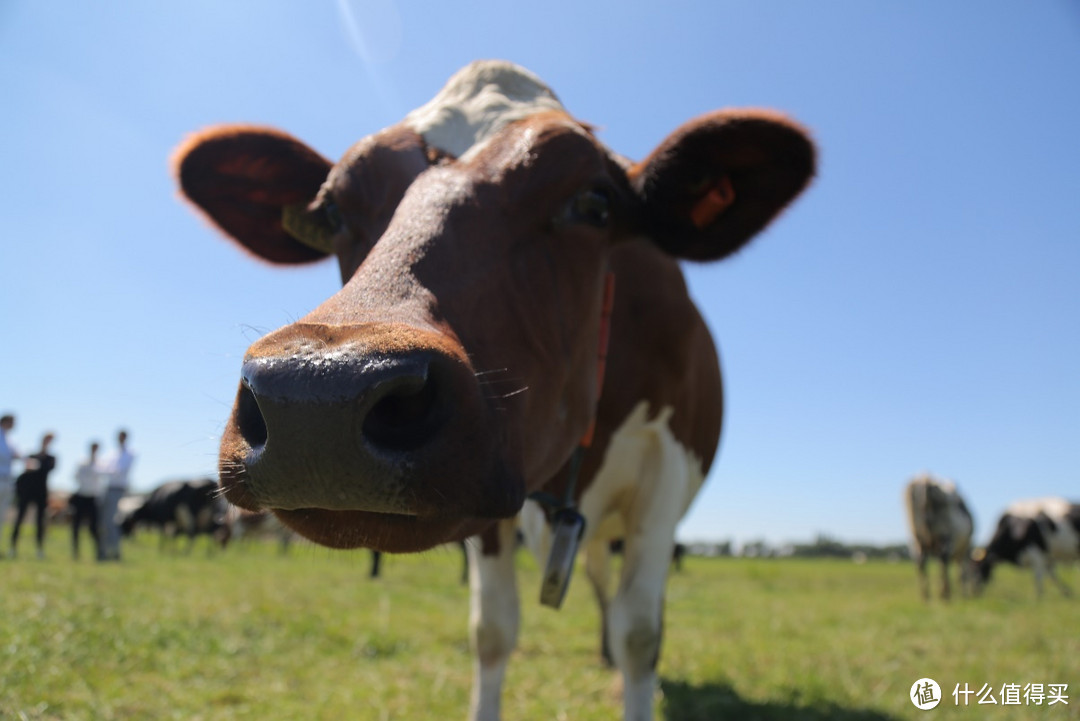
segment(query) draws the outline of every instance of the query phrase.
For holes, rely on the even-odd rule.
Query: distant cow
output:
[[[951,595],[948,565],[954,561],[960,569],[962,590],[966,595],[971,589],[971,570],[968,561],[973,531],[972,515],[952,482],[936,479],[929,475],[920,475],[907,484],[904,495],[910,531],[913,539],[913,556],[917,564],[922,594],[925,599],[930,599],[927,565],[930,558],[940,559],[942,566],[942,581],[941,598],[948,599]]]
[[[1017,502],[1009,506],[999,520],[989,545],[975,554],[976,580],[980,591],[989,580],[994,566],[1001,561],[1033,569],[1037,596],[1043,595],[1043,574],[1048,575],[1065,596],[1071,596],[1071,589],[1060,580],[1054,570],[1054,561],[1074,561],[1080,558],[1080,505],[1062,498],[1046,498]]]
[[[136,508],[122,519],[121,528],[125,535],[131,535],[137,525],[149,525],[160,529],[163,549],[166,542],[182,534],[188,537],[187,551],[191,551],[197,534],[211,535],[223,547],[229,540],[229,531],[225,521],[226,504],[221,500],[216,480],[211,479],[187,480],[167,482],[158,487]]]
[[[682,572],[682,559],[686,556],[688,549],[686,545],[682,543],[675,543],[672,553],[672,564],[674,569],[678,572]],[[617,556],[622,555],[624,548],[624,539],[615,539],[610,541],[609,546],[610,553]]]
[[[381,577],[381,567],[382,553],[378,551],[371,551],[371,558],[372,562],[370,568],[369,577],[373,579]],[[468,581],[469,563],[467,547],[464,541],[460,541],[455,544],[459,547],[462,552],[463,559],[461,581],[465,585]]]
[[[277,517],[268,511],[251,512],[230,505],[228,513],[229,523],[233,540],[241,542],[256,536],[277,538],[280,544],[281,553],[286,554],[295,536],[295,532],[283,525]],[[370,578],[380,578],[382,553],[378,551],[371,551]],[[462,548],[464,559],[462,582],[467,583],[468,565],[468,558],[464,551],[464,542],[458,544]]]
[[[277,539],[282,555],[286,554],[295,536],[295,532],[283,525],[277,517],[268,511],[251,512],[229,505],[227,516],[232,540],[242,542],[257,537],[267,537]]]
[[[225,496],[240,507],[272,510],[288,525],[319,544],[412,553],[478,535],[470,545],[471,634],[476,656],[472,717],[498,718],[502,681],[518,634],[519,612],[513,555],[518,513],[528,544],[543,564],[551,552],[553,572],[544,576],[544,602],[559,604],[578,539],[584,548],[620,537],[627,541],[618,589],[607,611],[612,651],[622,675],[626,718],[651,718],[662,629],[664,591],[677,525],[704,482],[717,451],[723,412],[721,373],[713,340],[688,291],[678,260],[714,261],[743,248],[805,188],[815,170],[815,150],[805,130],[779,113],[754,109],[717,111],[689,120],[636,164],[602,145],[593,126],[573,118],[544,81],[512,63],[483,60],[460,70],[434,98],[396,124],[356,143],[336,164],[281,130],[250,126],[216,126],[194,136],[177,152],[176,165],[183,194],[238,244],[269,262],[296,265],[335,255],[344,287],[308,314],[252,344],[242,362],[238,395],[222,439],[219,466]]]

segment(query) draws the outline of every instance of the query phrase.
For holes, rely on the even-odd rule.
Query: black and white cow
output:
[[[966,594],[972,586],[971,571],[968,561],[973,531],[973,519],[963,499],[952,482],[935,478],[927,473],[910,480],[905,489],[904,498],[906,504],[909,526],[913,541],[913,556],[917,564],[923,598],[930,599],[927,565],[930,558],[938,558],[942,564],[942,583],[941,598],[948,599],[951,594],[948,567],[949,561],[955,561],[960,568],[962,591]]]
[[[161,534],[162,549],[168,539],[173,539],[182,533],[188,537],[188,552],[193,545],[195,536],[199,534],[211,535],[223,546],[227,543],[229,536],[228,526],[225,522],[226,504],[220,496],[216,479],[182,480],[167,482],[157,488],[134,510],[123,519],[121,526],[124,535],[131,535],[135,527],[140,524],[159,527]]]
[[[999,562],[1008,562],[1033,569],[1037,596],[1043,596],[1043,574],[1048,575],[1066,597],[1073,592],[1057,576],[1054,569],[1054,561],[1075,561],[1080,559],[1080,504],[1054,497],[1016,502],[1009,506],[1000,518],[993,536],[988,546],[977,553],[975,563],[977,587],[980,591],[990,579],[994,565]]]

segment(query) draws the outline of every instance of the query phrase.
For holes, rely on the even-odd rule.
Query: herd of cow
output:
[[[949,598],[951,594],[949,563],[955,563],[960,569],[962,589],[966,593],[976,593],[989,581],[995,564],[1005,562],[1033,569],[1037,596],[1043,594],[1043,577],[1048,575],[1066,597],[1072,591],[1055,573],[1055,562],[1074,562],[1080,559],[1080,505],[1062,498],[1049,498],[1021,501],[1011,504],[1000,517],[988,545],[978,550],[972,546],[974,527],[972,515],[954,483],[923,474],[910,481],[904,494],[923,598],[930,596],[927,568],[928,561],[933,558],[940,560],[942,565],[941,597]]]
[[[1055,562],[1080,561],[1080,505],[1059,497],[1013,502],[999,518],[987,547],[973,547],[974,520],[955,483],[924,474],[912,479],[905,488],[904,498],[923,598],[931,598],[927,570],[929,560],[936,559],[942,563],[941,598],[951,598],[950,562],[960,569],[962,593],[975,596],[990,579],[994,565],[1004,562],[1033,569],[1037,596],[1042,596],[1044,575],[1049,577],[1067,597],[1073,592],[1055,573]],[[222,548],[232,540],[257,535],[277,538],[284,552],[295,535],[271,513],[243,511],[225,502],[215,479],[166,482],[145,497],[131,497],[122,505],[121,529],[129,537],[139,525],[160,530],[162,547],[182,536],[186,538],[189,550],[200,533],[211,536]],[[370,577],[380,574],[381,553],[373,552]],[[620,539],[610,542],[611,553],[622,553],[624,542]],[[678,564],[686,548],[676,543],[672,558]],[[463,580],[467,580],[467,558]]]
[[[311,313],[253,343],[243,359],[237,396],[223,436],[219,462],[221,492],[237,508],[271,512],[284,524],[317,544],[407,553],[469,538],[470,632],[476,659],[470,717],[497,720],[507,663],[517,641],[520,612],[513,554],[519,533],[545,569],[541,601],[558,607],[579,546],[603,614],[605,648],[622,675],[625,718],[651,719],[663,623],[664,592],[677,525],[703,483],[716,454],[723,412],[721,371],[711,335],[688,294],[679,262],[721,260],[742,248],[800,194],[815,173],[816,152],[806,130],[777,112],[755,109],[718,111],[677,127],[645,160],[635,163],[600,144],[592,126],[572,117],[549,87],[529,71],[507,62],[481,61],[460,70],[433,99],[395,125],[360,140],[335,164],[284,131],[251,125],[216,126],[191,136],[175,153],[175,170],[183,196],[229,238],[258,259],[287,266],[336,257],[343,287]],[[622,539],[623,557],[615,594],[608,592],[611,541]],[[936,532],[940,520],[927,514],[924,525]]]
[[[283,549],[287,548],[294,534],[285,529],[270,512],[254,513],[242,512],[232,507],[221,497],[216,479],[171,480],[162,484],[146,495],[128,495],[121,500],[117,520],[124,537],[131,537],[138,528],[159,531],[162,550],[174,546],[182,539],[186,539],[186,550],[190,551],[199,535],[209,536],[212,540],[210,548],[226,546],[232,541],[255,535],[263,536],[270,535],[280,540]],[[53,505],[60,510],[68,505],[60,499]]]

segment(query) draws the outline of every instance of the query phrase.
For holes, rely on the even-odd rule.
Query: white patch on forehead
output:
[[[457,72],[431,101],[408,114],[404,121],[405,125],[422,136],[427,143],[458,158],[479,147],[507,124],[544,111],[566,111],[555,95],[536,75],[521,67],[505,61],[477,61]]]

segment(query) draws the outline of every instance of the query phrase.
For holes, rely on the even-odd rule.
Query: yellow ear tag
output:
[[[327,226],[319,221],[303,202],[283,206],[281,222],[283,229],[296,240],[317,251],[329,255],[334,253],[332,238],[332,234]]]
[[[729,207],[735,202],[735,195],[734,188],[728,176],[723,176],[693,205],[690,211],[690,219],[700,231],[710,225]]]

